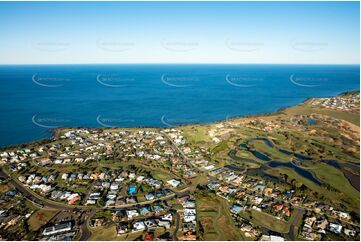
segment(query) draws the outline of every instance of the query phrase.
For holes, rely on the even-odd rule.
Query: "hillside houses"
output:
[[[359,109],[359,107],[360,93],[355,93],[351,94],[328,98],[319,98],[312,100],[311,105],[314,106],[319,106],[325,108],[332,109],[336,109],[344,111],[354,111],[358,109]]]
[[[177,238],[180,240],[196,240],[196,228],[197,222],[196,224],[197,218],[196,205],[196,201],[192,198],[188,196],[184,196],[184,197],[179,198],[179,201],[183,207],[182,214],[181,212],[182,222],[182,233],[181,237]]]

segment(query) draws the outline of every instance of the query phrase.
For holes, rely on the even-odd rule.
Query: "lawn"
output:
[[[6,183],[2,184],[0,184],[0,194],[1,194],[5,193],[13,188],[10,184]]]
[[[188,141],[194,144],[199,143],[206,143],[211,142],[211,139],[207,132],[211,128],[207,125],[193,125],[191,126],[184,126],[180,128],[183,132],[184,135],[187,140]]]
[[[151,171],[151,175],[156,179],[160,180],[166,183],[168,180],[175,179],[179,179],[179,178],[172,174],[158,169],[157,170],[153,170]]]
[[[309,115],[315,113],[316,113],[329,116],[335,118],[344,120],[354,124],[358,126],[360,126],[360,115],[356,113],[354,113],[342,111],[328,109],[309,106],[308,104],[303,104],[305,105],[301,105],[289,108],[285,110],[283,110],[283,113],[293,115]]]
[[[316,175],[319,179],[325,182],[343,194],[343,196],[350,198],[352,204],[359,204],[360,202],[360,193],[353,187],[352,186],[344,175],[341,171],[326,164],[322,163],[312,163],[311,167],[310,168]]]
[[[102,226],[94,228],[91,228],[90,230],[92,234],[90,238],[89,237],[89,241],[130,241],[139,240],[138,237],[142,236],[145,231],[133,232],[126,234],[118,236],[117,235],[116,231],[116,227],[113,223],[112,225],[106,226]],[[156,235],[164,234],[164,229],[162,228],[157,228],[155,229]],[[143,240],[142,237],[140,240]]]
[[[233,157],[229,155],[227,156],[230,157],[230,162],[228,163],[248,168],[259,168],[260,166],[260,164],[258,164],[263,162],[256,163],[259,161],[257,159],[257,162],[254,156],[249,152],[247,152],[243,150],[236,150],[234,157]],[[255,162],[250,162],[246,160],[249,159],[256,161]]]
[[[115,225],[111,225],[109,226],[102,226],[90,229],[91,233],[92,233],[90,238],[88,239],[91,241],[96,241],[115,240],[121,240],[120,237],[117,236],[116,229]]]
[[[204,229],[204,240],[240,240],[240,235],[237,228],[235,226],[232,217],[230,216],[229,207],[227,203],[224,199],[220,198],[213,194],[209,193],[210,194],[198,194],[196,198],[197,198],[197,217],[198,221]]]
[[[298,182],[303,184],[313,191],[318,193],[318,199],[322,199],[325,202],[331,203],[335,205],[338,204],[339,208],[345,206],[359,214],[359,203],[355,203],[350,200],[348,196],[342,196],[342,194],[335,191],[331,191],[325,188],[314,183],[306,178],[303,177],[299,175],[294,171],[291,169],[283,167],[279,167],[277,168],[269,169],[268,171],[271,175],[280,176],[280,173],[289,175],[288,176],[288,180],[290,180],[294,179]]]
[[[31,231],[36,231],[44,225],[48,223],[57,213],[59,211],[55,210],[51,210],[41,209],[32,214],[28,220],[27,222]]]
[[[168,180],[175,179],[181,179],[174,174],[162,168],[154,168],[147,166],[143,164],[132,162],[126,162],[120,165],[126,169],[131,165],[136,167],[140,169],[138,170],[141,171],[145,172],[149,171],[153,177],[154,178],[163,181],[165,184]]]
[[[274,147],[272,148],[266,145],[263,141],[259,140],[256,140],[250,143],[251,148],[253,146],[255,150],[264,154],[271,158],[271,159],[279,161],[290,161],[292,158],[292,156],[284,154],[280,152]]]
[[[151,175],[156,179],[163,181],[164,184],[167,184],[167,180],[168,181],[172,179],[181,180],[181,184],[177,187],[176,188],[170,187],[173,189],[177,191],[184,189],[186,186],[184,180],[169,172],[164,171],[166,170],[161,169],[151,170]]]
[[[228,141],[222,141],[213,148],[211,150],[212,153],[216,154],[229,148],[227,142]]]
[[[273,216],[266,213],[255,210],[251,210],[249,211],[245,211],[241,213],[241,216],[251,221],[254,225],[262,227],[281,233],[288,233],[290,225],[291,224],[283,220],[280,220]],[[291,218],[290,221],[292,221]]]
[[[191,183],[190,187],[192,191],[195,191],[197,186],[200,184],[204,184],[208,182],[209,182],[209,177],[204,174],[197,174],[197,176],[191,179]]]

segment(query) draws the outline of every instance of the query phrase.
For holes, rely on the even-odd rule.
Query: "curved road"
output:
[[[26,187],[17,179],[13,178],[9,175],[0,167],[0,177],[4,178],[20,192],[27,199],[36,204],[41,206],[59,210],[68,210],[73,211],[79,209],[86,210],[82,216],[80,228],[81,232],[81,236],[80,241],[84,241],[88,240],[91,235],[89,228],[89,220],[96,211],[101,210],[121,208],[128,208],[141,205],[145,205],[150,204],[156,201],[164,200],[168,200],[173,198],[177,196],[182,196],[187,194],[191,191],[188,187],[178,192],[174,192],[169,195],[156,200],[147,201],[139,203],[131,204],[127,204],[118,206],[98,208],[90,207],[79,205],[70,205],[64,204],[47,199],[43,198],[38,194]],[[176,229],[176,233],[179,227],[179,215],[177,212],[177,218],[178,220]]]
[[[172,236],[173,237],[173,241],[177,241],[177,234],[179,229],[180,223],[180,216],[178,212],[176,212],[176,221],[175,225],[176,225],[174,232]]]
[[[14,186],[18,191],[24,195],[24,197],[34,202],[43,206],[45,206],[56,209],[65,209],[72,210],[78,207],[72,206],[55,202],[56,201],[50,201],[47,199],[41,197],[41,196],[30,190],[21,184],[21,182],[16,179],[14,179],[3,171],[2,167],[0,170],[0,176],[7,178],[10,184]]]
[[[303,215],[305,211],[305,209],[299,207],[295,207],[295,208],[297,211],[297,213],[291,225],[290,224],[290,229],[288,235],[289,233],[290,240],[294,241],[296,240],[295,235],[295,228],[298,224],[299,222],[303,217]]]
[[[137,206],[145,205],[150,204],[156,201],[160,201],[172,199],[176,196],[182,196],[190,192],[190,188],[188,187],[178,192],[174,192],[171,194],[160,198],[155,200],[147,201],[131,204],[127,204],[116,206],[98,208],[81,205],[70,205],[50,200],[42,197],[22,184],[20,181],[15,178],[13,178],[0,168],[0,176],[6,179],[15,187],[27,198],[34,202],[41,205],[46,206],[57,209],[63,209],[72,210],[76,209],[93,210],[102,210],[116,208],[129,208]]]
[[[89,218],[90,218],[94,215],[96,211],[94,210],[92,210],[92,211],[84,213],[82,217],[82,225],[80,226],[81,232],[81,236],[79,240],[80,241],[87,241],[90,237],[92,233],[91,232],[89,229]]]

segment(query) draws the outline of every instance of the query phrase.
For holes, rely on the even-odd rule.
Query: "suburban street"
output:
[[[295,217],[290,226],[289,235],[290,239],[294,241],[295,240],[296,240],[295,232],[298,232],[294,230],[296,229],[295,228],[299,223],[302,219],[303,215],[305,211],[305,209],[297,207],[295,208],[297,213]]]

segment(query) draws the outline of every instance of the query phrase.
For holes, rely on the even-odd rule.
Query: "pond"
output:
[[[294,156],[299,159],[304,160],[312,160],[312,158],[305,156],[301,154],[294,153]]]
[[[271,175],[265,172],[267,168],[263,167],[259,168],[256,168],[248,169],[247,175],[254,176],[262,177],[263,178],[267,180],[269,180],[273,182],[277,182],[279,181],[279,177]]]
[[[248,139],[245,143],[240,144],[240,148],[241,147],[245,149],[259,159],[268,162],[267,164],[271,167],[277,167],[282,166],[290,168],[297,172],[301,176],[308,179],[317,184],[320,185],[323,183],[315,177],[312,173],[290,162],[284,162],[272,161],[272,159],[266,155],[258,151],[252,150],[248,147],[247,142],[257,140],[261,140],[268,146],[274,148],[274,144],[267,138],[261,138],[255,137],[257,138],[252,138]],[[344,175],[348,180],[353,187],[359,191],[360,191],[360,183],[359,185],[360,178],[359,174],[360,170],[360,166],[358,164],[348,163],[340,163],[335,160],[321,160],[320,162],[326,163],[326,164],[331,166],[342,171]],[[292,155],[301,161],[312,161],[312,158],[299,153],[295,153],[291,151],[283,149],[276,149],[281,153],[288,155]],[[237,157],[235,156],[236,150],[234,153],[230,152],[229,156],[234,159]],[[349,170],[356,171],[357,175]]]
[[[235,166],[237,165],[233,165],[229,164],[231,165],[225,165],[224,167],[229,169],[233,171],[240,172],[244,171],[245,169],[243,167]]]
[[[353,187],[359,191],[360,191],[360,174],[359,176],[360,170],[360,166],[356,164],[350,163],[341,163],[335,160],[321,160],[321,162],[323,162],[343,172],[344,175],[348,180]],[[357,174],[354,173],[349,170],[356,171]],[[347,168],[349,169],[344,169]]]
[[[345,176],[353,187],[357,190],[360,191],[360,176],[351,172],[347,170],[344,169],[342,170]]]
[[[317,120],[312,118],[310,118],[310,120],[309,118],[307,122],[308,124],[309,125],[316,125],[317,124]]]
[[[337,169],[341,169],[341,167],[339,163],[337,161],[333,160],[320,160],[323,162]]]
[[[272,168],[283,167],[289,168],[293,170],[298,174],[303,177],[317,184],[317,185],[321,185],[322,184],[318,179],[314,177],[312,173],[306,170],[295,165],[291,162],[283,162],[275,161],[271,161],[266,164]]]
[[[272,159],[270,158],[262,153],[261,153],[257,151],[250,151],[253,155],[259,159],[263,160],[264,161],[269,161]]]
[[[245,149],[248,149],[248,147],[245,143],[241,143],[243,144],[240,144],[240,148],[241,147]]]
[[[294,152],[282,149],[278,149],[279,151],[280,152],[287,155],[292,155],[293,153]]]
[[[251,153],[257,158],[264,161],[269,161],[272,159],[270,158],[264,154],[254,150],[251,150],[246,143],[243,143],[239,145],[241,147],[245,149],[249,152]],[[268,144],[266,145],[272,145],[273,148],[273,144],[268,140],[264,138],[253,138],[248,140],[247,141],[247,142],[253,140],[264,140],[262,141],[266,140],[269,142],[267,142]]]

